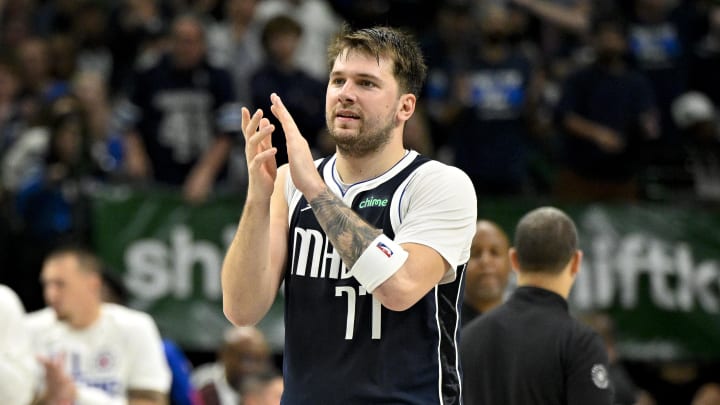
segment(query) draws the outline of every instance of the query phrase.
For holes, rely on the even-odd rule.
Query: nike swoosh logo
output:
[[[307,211],[305,210],[311,209],[311,207],[308,203],[308,205],[300,210],[300,212]]]

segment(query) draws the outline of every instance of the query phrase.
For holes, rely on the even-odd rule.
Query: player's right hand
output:
[[[277,173],[277,164],[275,158],[277,149],[272,146],[271,135],[275,128],[268,119],[263,117],[263,111],[259,109],[251,116],[249,111],[246,107],[242,107],[242,128],[245,141],[245,152],[248,170],[248,197],[255,197],[269,200],[273,190],[274,183]]]

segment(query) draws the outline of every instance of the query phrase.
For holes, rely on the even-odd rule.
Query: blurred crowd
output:
[[[242,191],[245,179],[239,106],[268,109],[270,92],[280,94],[318,157],[334,150],[325,132],[323,101],[327,77],[326,44],[344,22],[357,27],[389,23],[415,33],[424,50],[430,72],[415,116],[408,125],[406,146],[464,169],[472,178],[480,196],[544,196],[573,201],[594,200],[715,201],[720,197],[717,106],[720,101],[720,84],[715,73],[720,62],[720,5],[710,0],[413,0],[377,0],[361,3],[339,0],[5,0],[0,3],[0,170],[4,208],[31,236],[89,232],[84,196],[97,184],[116,182],[179,188],[189,203],[200,203],[219,190]],[[286,160],[281,129],[273,134],[280,164]]]
[[[598,201],[632,202],[649,201],[713,204],[720,200],[720,20],[720,2],[709,0],[154,0],[0,0],[0,280],[17,290],[28,311],[43,306],[37,272],[7,269],[39,269],[46,253],[67,238],[88,242],[91,236],[89,203],[92,192],[105,183],[178,190],[189,204],[200,204],[215,193],[240,192],[246,185],[239,107],[269,109],[269,93],[278,92],[318,157],[334,151],[325,131],[324,98],[327,79],[326,43],[344,22],[356,27],[379,25],[401,26],[415,34],[424,50],[429,73],[416,113],[405,130],[407,147],[462,168],[473,179],[479,198],[540,197],[569,202]],[[272,134],[279,164],[287,160],[281,129]]]

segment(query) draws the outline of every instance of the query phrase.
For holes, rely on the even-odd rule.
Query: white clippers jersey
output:
[[[153,320],[148,314],[115,304],[106,303],[102,306],[100,318],[90,327],[80,330],[74,329],[64,322],[58,321],[52,308],[47,308],[28,314],[28,325],[32,335],[33,348],[37,354],[49,357],[64,356],[66,371],[80,387],[89,387],[100,390],[113,399],[113,403],[125,403],[128,389],[148,390],[168,393],[171,381],[171,374],[164,353],[161,339],[157,328]]]
[[[29,335],[24,323],[25,311],[17,295],[8,287],[0,284],[0,404],[7,405],[25,405],[30,403],[34,389],[35,360],[30,345]]]

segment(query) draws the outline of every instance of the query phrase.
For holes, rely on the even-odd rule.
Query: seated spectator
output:
[[[48,307],[28,315],[27,322],[31,334],[34,353],[40,358],[45,371],[44,380],[38,395],[39,403],[44,404],[72,403],[113,405],[128,404],[166,404],[170,382],[170,376],[158,330],[152,318],[145,313],[102,301],[102,281],[100,261],[94,254],[84,248],[69,246],[52,251],[44,260],[41,277],[44,296]]]
[[[0,402],[4,405],[30,405],[34,392],[34,367],[35,363],[30,345],[30,336],[24,322],[25,312],[23,306],[15,292],[4,285],[0,285]]]
[[[269,371],[248,376],[243,383],[241,387],[241,400],[240,405],[279,405],[281,401],[284,385],[282,376],[274,371]]]
[[[272,366],[269,346],[263,334],[255,327],[244,326],[230,328],[224,335],[224,341],[218,352],[218,362],[204,365],[199,367],[194,371],[192,379],[194,386],[199,390],[201,399],[205,405],[237,405],[241,399],[241,388],[247,377],[253,375],[270,370]]]

